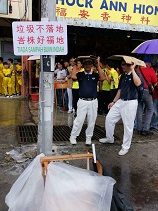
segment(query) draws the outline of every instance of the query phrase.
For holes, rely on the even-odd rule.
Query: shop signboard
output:
[[[56,16],[58,17],[65,18],[69,18],[89,20],[109,22],[117,23],[116,22],[127,24],[134,24],[148,26],[158,26],[157,15],[158,17],[158,5],[157,0],[136,0],[138,1],[126,0],[117,1],[111,0],[56,0]]]
[[[0,0],[0,14],[8,14],[8,0]]]
[[[67,26],[66,22],[52,21],[50,22],[13,22],[12,26],[13,32],[14,55],[66,55],[67,53]]]

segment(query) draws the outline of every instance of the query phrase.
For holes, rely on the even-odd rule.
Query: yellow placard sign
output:
[[[104,0],[56,0],[56,14],[58,17],[73,18],[81,18],[89,20],[94,20],[115,22],[134,24],[138,24],[152,26],[158,26],[158,1],[156,0],[135,0],[137,1],[129,0],[116,1]]]

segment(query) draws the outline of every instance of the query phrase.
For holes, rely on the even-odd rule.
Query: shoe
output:
[[[4,97],[9,98],[9,96],[7,95]]]
[[[127,154],[129,150],[127,149],[122,148],[118,153],[120,156]]]
[[[76,145],[77,144],[76,139],[77,138],[70,137],[70,139],[69,139],[71,144],[74,145]]]
[[[75,112],[74,117],[77,117],[77,114]]]
[[[150,131],[144,131],[146,130],[142,131],[142,135],[146,136],[151,135],[155,134],[154,133]]]
[[[98,142],[103,143],[108,143],[113,144],[114,142],[114,141],[107,138],[103,138],[98,140],[100,141]]]
[[[91,145],[92,141],[91,143],[91,139],[92,138],[88,137],[86,139],[86,145]]]
[[[74,111],[70,110],[67,112],[69,114],[73,112]]]
[[[11,96],[8,97],[13,98],[12,94]]]

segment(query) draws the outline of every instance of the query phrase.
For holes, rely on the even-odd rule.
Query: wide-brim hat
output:
[[[94,66],[97,62],[97,57],[93,55],[88,55],[90,56],[78,56],[75,60],[75,62],[79,61],[83,64],[85,64],[87,62],[88,63],[92,63]]]
[[[145,67],[146,67],[146,66],[145,62],[141,60],[134,57],[123,55],[113,55],[109,57],[108,58],[108,59],[115,60],[123,60],[128,64],[134,65],[133,64],[140,66]]]

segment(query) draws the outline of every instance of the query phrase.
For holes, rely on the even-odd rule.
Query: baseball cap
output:
[[[144,62],[148,62],[151,63],[152,62],[151,58],[147,57],[145,59],[144,57]]]

